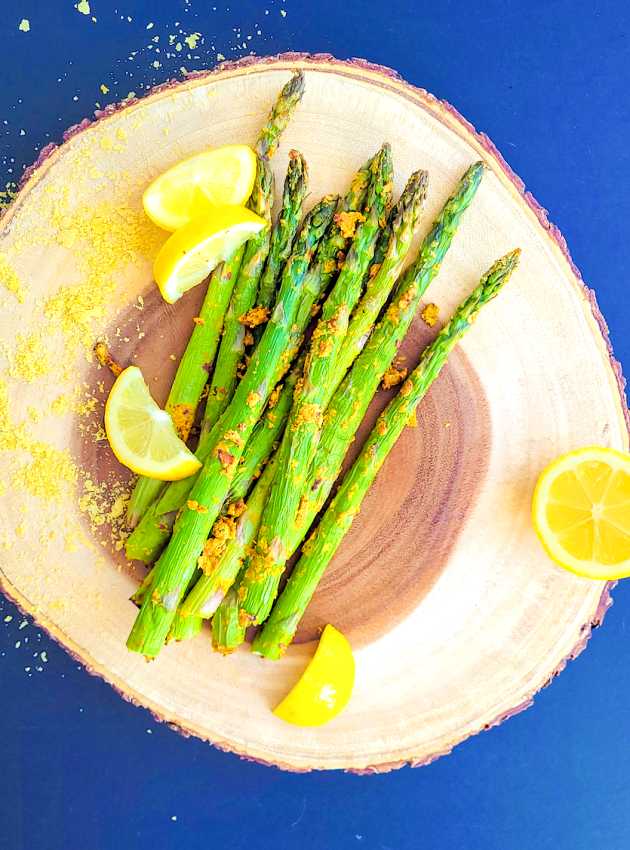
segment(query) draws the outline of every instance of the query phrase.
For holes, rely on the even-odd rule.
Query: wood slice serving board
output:
[[[229,65],[157,89],[143,99],[113,108],[69,132],[63,145],[47,149],[29,172],[14,203],[0,222],[1,341],[0,428],[4,488],[0,496],[0,572],[3,589],[89,669],[166,722],[243,756],[295,770],[334,768],[373,771],[429,762],[468,736],[520,710],[583,646],[609,604],[609,586],[566,574],[548,561],[531,528],[529,509],[534,481],[547,462],[568,449],[595,443],[628,449],[628,417],[621,374],[592,294],[585,288],[561,237],[494,148],[448,105],[369,64],[293,54]],[[213,145],[253,141],[275,95],[294,67],[305,69],[306,94],[272,164],[281,181],[290,147],[303,151],[310,165],[312,198],[344,189],[353,171],[386,139],[392,143],[398,192],[410,171],[423,166],[431,174],[425,230],[468,164],[483,157],[489,170],[429,294],[445,318],[495,258],[519,245],[523,250],[521,267],[500,298],[484,311],[421,406],[418,427],[407,429],[366,500],[363,511],[323,581],[297,640],[282,662],[263,661],[244,649],[227,659],[212,653],[207,631],[188,643],[168,646],[153,664],[125,650],[125,640],[137,610],[127,600],[142,572],[121,556],[124,471],[112,460],[101,429],[102,407],[111,380],[89,360],[93,339],[107,332],[116,357],[141,366],[162,402],[203,292],[193,291],[173,308],[162,303],[151,281],[151,259],[164,236],[143,217],[140,192],[150,179],[183,157]],[[270,712],[312,656],[317,629],[328,621],[343,629],[356,649],[357,685],[348,709],[326,727],[305,730],[286,725]],[[411,366],[431,332],[418,321],[405,344]]]

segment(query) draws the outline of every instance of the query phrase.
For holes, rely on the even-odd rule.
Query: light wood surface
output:
[[[0,224],[0,255],[23,283],[24,303],[0,286],[0,333],[8,406],[0,409],[5,489],[0,495],[0,574],[3,589],[94,673],[108,679],[124,697],[150,709],[159,718],[243,756],[297,770],[334,767],[368,772],[430,761],[470,735],[521,709],[583,645],[609,603],[609,587],[564,573],[547,560],[532,531],[529,512],[533,484],[544,465],[561,452],[592,443],[628,448],[627,410],[604,326],[594,301],[570,261],[563,240],[489,143],[448,106],[376,66],[294,55],[227,66],[156,91],[81,128],[39,161]],[[313,200],[325,192],[343,189],[356,167],[386,139],[393,145],[397,192],[412,169],[427,168],[431,180],[423,228],[427,228],[467,165],[482,156],[490,169],[428,296],[446,317],[494,259],[517,245],[523,249],[522,266],[499,299],[483,313],[420,408],[418,428],[407,430],[387,463],[312,604],[295,645],[282,662],[264,662],[244,649],[227,659],[211,653],[207,631],[188,644],[172,645],[152,664],[126,651],[124,642],[136,612],[128,597],[141,572],[107,544],[106,528],[86,519],[85,482],[124,480],[97,428],[110,379],[86,357],[90,340],[107,331],[116,356],[141,365],[162,401],[202,292],[192,292],[172,309],[160,301],[151,282],[151,259],[162,235],[143,219],[139,197],[148,180],[184,156],[216,144],[253,141],[275,94],[295,66],[306,70],[306,94],[272,164],[281,181],[290,147],[300,149],[309,161]],[[356,649],[357,681],[351,704],[339,718],[321,729],[296,729],[275,718],[270,711],[307,663],[318,628],[328,621],[345,631]],[[100,287],[91,311],[84,298],[50,303],[61,288],[87,284]],[[431,332],[418,321],[404,347],[411,366]],[[69,479],[66,450],[78,468],[77,487]],[[24,365],[24,352],[43,364],[37,375]],[[80,404],[69,411],[57,398],[75,393]],[[38,456],[52,473],[38,487]],[[387,400],[383,393],[369,415]]]

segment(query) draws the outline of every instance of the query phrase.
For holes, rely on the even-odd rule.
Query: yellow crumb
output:
[[[403,397],[408,397],[412,393],[413,389],[413,385],[411,380],[407,379],[403,384],[400,390],[400,395]]]
[[[262,324],[267,321],[270,313],[269,309],[262,306],[257,306],[248,311],[239,318],[239,322],[249,328],[254,328]]]
[[[90,6],[88,0],[78,0],[80,1],[74,5],[77,11],[84,15],[90,15]]]
[[[186,440],[188,437],[194,421],[195,409],[192,404],[185,403],[181,403],[176,405],[172,405],[167,408],[170,414],[177,432],[181,439]]]
[[[341,234],[344,238],[349,239],[354,237],[357,225],[365,220],[365,216],[359,212],[342,211],[334,215],[334,220],[339,228]]]
[[[27,336],[18,335],[18,342],[9,373],[14,377],[30,382],[34,381],[49,373],[52,367],[47,349],[44,341],[45,335],[41,331],[32,333]]]
[[[109,88],[107,85],[103,84],[100,85],[100,90],[103,94],[107,94],[109,92]]]
[[[192,511],[196,512],[200,514],[206,514],[208,511],[207,507],[203,506],[197,501],[192,499],[187,501],[187,507]]]
[[[434,326],[438,320],[439,316],[439,309],[437,305],[433,303],[428,303],[423,309],[421,313],[421,317],[424,322],[430,327]]]
[[[224,438],[226,441],[234,443],[237,447],[243,447],[244,441],[241,435],[235,430],[229,430],[225,433]]]
[[[13,479],[13,486],[24,489],[33,495],[46,499],[59,499],[66,485],[74,485],[77,479],[77,469],[70,456],[69,451],[57,449],[43,442],[33,444],[28,448],[32,456],[32,461],[19,468],[16,472]]]
[[[25,291],[19,278],[15,271],[9,262],[7,255],[0,251],[0,281],[7,290],[15,296],[19,303],[24,303],[25,299]]]
[[[198,32],[194,32],[184,38],[184,40],[188,46],[190,50],[196,50],[199,39],[202,37],[202,34]]]
[[[398,367],[393,364],[386,370],[382,380],[382,385],[383,389],[389,389],[397,385],[403,381],[407,375],[407,369]]]
[[[246,401],[247,405],[251,408],[255,407],[261,400],[260,394],[256,392],[250,392],[248,396]]]
[[[20,23],[18,27],[19,30],[26,33],[30,31],[30,21],[27,19],[23,18]]]

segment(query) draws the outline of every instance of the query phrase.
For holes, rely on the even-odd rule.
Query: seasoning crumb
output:
[[[77,11],[86,16],[90,15],[90,6],[88,0],[80,0],[75,6]]]
[[[239,322],[249,328],[255,328],[268,320],[269,314],[270,312],[268,308],[260,306],[252,308],[239,317]]]
[[[11,265],[7,256],[4,252],[0,252],[0,281],[9,292],[13,294],[19,303],[24,303],[25,299],[25,292],[20,279]]]
[[[432,327],[435,325],[439,317],[439,309],[437,305],[433,303],[428,303],[424,308],[421,313],[421,317],[427,326]]]
[[[19,30],[25,33],[29,32],[30,30],[30,21],[26,18],[22,19],[18,27]]]
[[[385,371],[382,381],[382,389],[389,389],[399,384],[406,378],[408,370],[406,368],[398,367],[393,364]]]
[[[361,212],[342,211],[334,215],[334,220],[337,225],[338,226],[342,236],[347,239],[354,237],[358,223],[365,221],[365,217]]]
[[[198,32],[194,32],[183,39],[191,50],[195,50],[197,47],[199,39],[203,36]]]

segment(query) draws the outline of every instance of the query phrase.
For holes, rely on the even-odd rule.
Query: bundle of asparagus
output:
[[[284,87],[257,142],[258,170],[250,205],[269,225],[212,275],[202,312],[177,374],[167,405],[182,436],[189,434],[207,380],[207,397],[196,453],[203,466],[196,476],[169,484],[142,479],[137,483],[128,517],[134,529],[127,542],[127,556],[155,564],[132,599],[141,607],[126,646],[154,658],[168,638],[184,639],[198,633],[203,619],[212,618],[213,644],[227,653],[244,641],[246,626],[267,623],[254,642],[255,652],[277,659],[292,639],[305,608],[385,458],[432,381],[482,305],[495,294],[517,265],[518,251],[498,261],[423,354],[420,363],[381,417],[307,545],[280,598],[274,603],[287,562],[301,544],[327,500],[355,434],[416,313],[422,297],[437,272],[483,175],[483,163],[471,165],[440,213],[406,272],[403,268],[417,228],[427,189],[427,173],[415,172],[392,210],[392,155],[387,143],[358,171],[344,199],[327,196],[299,224],[308,181],[306,164],[301,154],[291,151],[279,217],[272,227],[273,183],[268,161],[304,89],[299,73]]]

